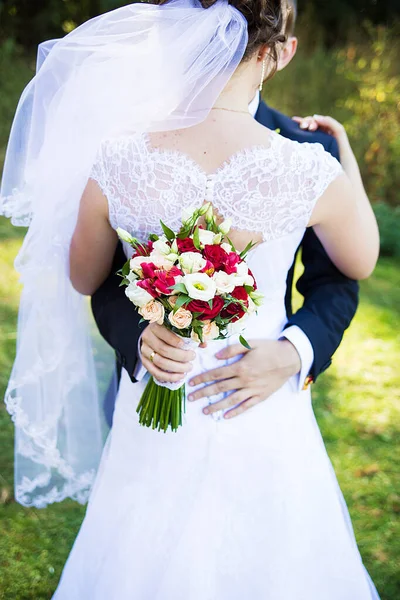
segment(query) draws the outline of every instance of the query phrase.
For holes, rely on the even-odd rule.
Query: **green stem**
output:
[[[138,405],[137,410],[139,417],[139,423],[144,426],[166,432],[170,426],[172,431],[176,432],[182,424],[183,413],[186,409],[185,390],[184,385],[177,390],[173,390],[157,385],[151,377],[143,393]]]

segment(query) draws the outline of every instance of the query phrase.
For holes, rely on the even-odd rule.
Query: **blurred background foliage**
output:
[[[395,236],[395,229],[400,230],[399,194],[400,182],[400,74],[399,66],[400,46],[400,0],[336,0],[328,3],[324,0],[299,1],[298,35],[301,43],[297,58],[288,68],[265,87],[265,99],[272,105],[285,113],[305,115],[310,113],[331,114],[343,122],[349,133],[370,196],[375,206],[382,233],[382,254],[400,257],[400,236]],[[38,2],[30,0],[0,0],[0,90],[1,94],[0,151],[4,146],[16,100],[24,84],[33,72],[35,47],[40,41],[64,35],[88,18],[129,3],[118,0],[42,0]]]
[[[360,550],[383,600],[398,600],[400,596],[400,488],[399,475],[400,453],[400,370],[400,342],[397,324],[400,316],[400,168],[400,0],[299,0],[300,13],[297,32],[300,42],[298,54],[292,64],[264,87],[265,101],[289,115],[331,114],[343,122],[348,131],[380,224],[382,257],[372,278],[362,283],[360,309],[332,365],[315,387],[313,397],[314,408],[323,437],[350,510]],[[45,600],[50,599],[84,514],[84,508],[71,501],[52,506],[45,511],[23,508],[13,501],[13,426],[4,406],[0,404],[0,596],[0,600]],[[3,162],[8,135],[19,95],[35,70],[35,48],[38,42],[67,34],[87,18],[128,3],[115,0],[0,0],[0,171]],[[4,219],[0,219],[0,397],[5,392],[15,350],[16,326],[20,287],[12,263],[21,243],[25,231],[13,227]]]

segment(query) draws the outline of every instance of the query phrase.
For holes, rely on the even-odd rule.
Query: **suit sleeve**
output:
[[[132,381],[135,383],[134,372],[138,356],[138,344],[139,338],[144,328],[144,324],[139,324],[140,316],[126,297],[124,287],[120,287],[121,278],[115,274],[127,260],[120,243],[115,254],[111,272],[109,276],[92,297],[91,302],[93,315],[101,335],[115,351],[118,361],[127,371]]]
[[[314,361],[310,375],[314,381],[325,370],[331,365],[333,355],[339,346],[345,331],[349,326],[354,316],[358,306],[359,287],[357,282],[348,278],[337,269],[330,259],[312,228],[306,230],[302,243],[302,260],[304,267],[304,272],[297,282],[297,288],[304,298],[304,304],[298,312],[291,316],[288,325],[295,325],[301,328],[310,341],[314,352]],[[336,141],[333,137],[327,150],[333,157],[339,160],[339,149]]]
[[[315,381],[320,374],[330,366],[333,355],[339,346],[345,331],[349,326],[357,310],[359,287],[357,282],[348,278],[339,271],[331,261],[312,228],[306,231],[302,244],[302,260],[304,267],[304,272],[297,282],[297,288],[304,298],[304,305],[289,319],[288,326],[296,325],[302,329],[309,339],[314,351],[314,362],[310,374]]]

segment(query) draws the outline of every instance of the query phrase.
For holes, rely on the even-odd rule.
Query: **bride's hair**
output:
[[[287,38],[285,34],[286,22],[291,9],[290,4],[291,0],[229,0],[229,4],[233,6],[244,15],[248,23],[248,45],[243,59],[250,58],[258,50],[260,46],[265,45],[269,46],[269,53],[275,66],[278,58],[278,49],[279,45],[285,42]],[[209,8],[219,0],[199,0],[205,9]],[[150,0],[150,4],[163,5],[169,0]]]

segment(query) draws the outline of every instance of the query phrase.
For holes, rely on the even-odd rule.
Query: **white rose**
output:
[[[219,272],[214,273],[212,280],[216,283],[217,294],[224,294],[231,293],[238,283],[237,282],[237,278],[234,273],[229,275],[226,273],[221,271],[217,271]]]
[[[169,270],[172,268],[176,258],[173,258],[177,255],[172,255],[172,260],[170,260],[171,255],[167,255],[160,253],[157,251],[153,250],[150,255],[151,262],[153,262],[157,268],[162,269]]]
[[[219,232],[223,234],[223,235],[227,235],[229,232],[232,226],[232,220],[229,218],[228,218],[219,225],[218,228]]]
[[[130,271],[128,275],[126,275],[126,278],[129,282],[133,283],[132,282],[138,279],[138,275],[133,271]]]
[[[243,277],[243,278],[247,276],[248,274],[248,269],[247,264],[243,261],[237,264],[237,275]]]
[[[254,279],[251,275],[247,275],[247,276],[244,280],[244,281],[243,285],[251,287],[253,287],[255,282],[254,283]]]
[[[145,320],[151,323],[157,322],[160,325],[162,325],[164,321],[164,317],[165,311],[164,306],[159,302],[152,300],[140,308],[138,312]]]
[[[227,325],[227,330],[228,336],[238,335],[242,333],[244,330],[246,326],[246,322],[248,318],[247,314],[240,319],[234,322]]]
[[[167,243],[167,239],[164,235],[157,240],[157,241],[153,243],[153,250],[159,254],[167,255],[171,253],[171,248],[169,244]]]
[[[178,255],[179,253],[179,251],[177,241],[178,240],[174,239],[171,246],[171,253]]]
[[[213,299],[216,294],[216,285],[212,278],[211,278],[205,273],[196,273],[192,274],[188,274],[183,277],[183,282],[188,292],[189,297],[200,300],[207,301]]]
[[[137,285],[138,281],[134,281],[125,289],[125,294],[134,305],[141,308],[141,307],[150,302],[153,301],[153,297],[148,292]]]
[[[236,285],[240,286],[241,285],[252,286],[254,285],[254,281],[253,276],[249,275],[249,271],[247,266],[245,262],[242,262],[237,265],[237,271],[236,275],[237,283]]]
[[[165,256],[166,260],[172,264],[172,265],[177,261],[179,257],[178,254],[172,253],[169,254]]]
[[[232,252],[232,248],[230,244],[225,242],[221,244],[221,248],[227,252],[228,254]]]
[[[179,262],[181,267],[185,274],[198,272],[206,266],[207,262],[199,253],[195,252],[186,252],[181,254],[179,258]]]
[[[207,245],[213,245],[214,241],[215,234],[211,231],[206,230],[202,229],[198,229],[199,233],[200,244],[204,246]]]
[[[140,277],[141,277],[143,273],[142,274],[141,264],[146,263],[151,263],[153,262],[152,257],[137,256],[137,257],[132,258],[130,261],[130,269]]]

